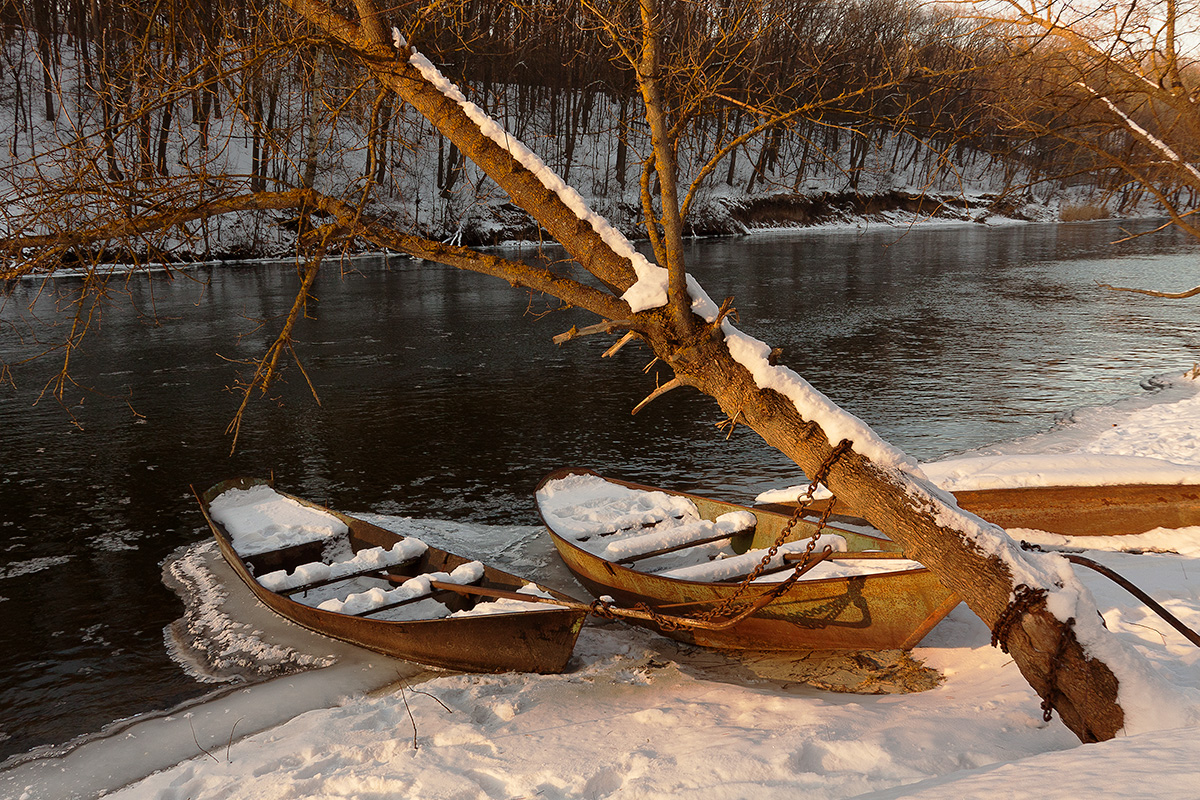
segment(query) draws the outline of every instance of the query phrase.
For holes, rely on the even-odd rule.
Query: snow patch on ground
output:
[[[1000,796],[1019,798],[1185,798],[1195,796],[1194,761],[1200,753],[1200,733],[1193,723],[1082,747],[1058,719],[1043,723],[1039,701],[1008,657],[990,646],[986,626],[960,605],[913,653],[946,677],[941,687],[917,694],[869,696],[835,694],[775,681],[699,672],[689,665],[706,656],[644,631],[611,622],[584,627],[569,673],[561,675],[442,675],[424,683],[307,712],[276,728],[236,741],[218,762],[200,755],[116,792],[118,798],[226,797],[251,799],[305,796],[414,798],[455,797],[637,798],[671,796],[702,798],[940,798]],[[1156,677],[1191,698],[1200,688],[1200,652],[1121,589],[1089,572],[1078,577],[1117,640],[1154,667]],[[1173,553],[1116,552],[1109,541],[1087,553],[1144,588],[1187,624],[1200,628],[1200,567],[1193,530],[1177,536]],[[1131,448],[1184,467],[1200,467],[1200,438],[1177,435],[1200,411],[1200,401],[1193,395],[1111,419],[1112,442],[1145,442]],[[536,528],[468,525],[373,516],[395,530],[446,546],[475,540],[486,559],[505,552],[526,567],[552,558]],[[1189,707],[1163,707],[1156,698],[1138,711],[1140,728],[1177,724]],[[1171,536],[1160,531],[1130,541],[1139,548]],[[1073,454],[1102,453],[1100,436]],[[1167,448],[1152,433],[1156,424],[1175,445]],[[1074,457],[1062,460],[1067,472],[1080,468]]]

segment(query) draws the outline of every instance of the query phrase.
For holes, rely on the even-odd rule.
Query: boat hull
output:
[[[227,562],[261,603],[281,616],[315,632],[394,657],[448,669],[475,672],[518,672],[557,673],[565,669],[587,613],[574,609],[549,607],[522,612],[408,621],[374,620],[321,610],[295,601],[259,585],[244,559],[235,552],[228,531],[210,516],[207,505],[225,490],[265,483],[254,479],[227,481],[211,488],[201,496],[201,509]],[[369,523],[292,497],[299,502],[335,516],[348,526],[354,550],[366,547],[389,547],[403,537]],[[449,571],[469,560],[430,546],[415,572]],[[485,565],[482,586],[516,592],[529,581]],[[256,572],[263,574],[276,566],[268,561],[256,563]],[[568,601],[570,597],[544,588],[547,593]]]
[[[927,568],[853,577],[797,581],[780,597],[732,627],[721,630],[694,628],[669,629],[652,623],[642,623],[680,641],[721,650],[772,650],[779,651],[912,649],[960,600],[944,587]],[[620,607],[644,604],[662,615],[691,616],[711,610],[739,590],[740,582],[698,582],[665,577],[625,567],[596,556],[546,526],[565,565],[594,596],[611,596]],[[789,520],[787,515],[607,478],[616,485],[649,491],[663,491],[692,500],[703,518],[710,519],[730,511],[749,511],[757,520],[751,548],[769,547]],[[888,540],[838,529],[852,550],[894,549]],[[804,520],[796,525],[787,540],[803,540],[811,536],[815,526]],[[590,473],[586,470],[570,469],[550,473],[541,484],[572,474]],[[772,588],[770,584],[756,584],[741,596],[748,600]]]
[[[955,491],[954,495],[960,507],[1007,529],[1023,528],[1074,536],[1113,535],[1135,534],[1158,528],[1176,528],[1200,525],[1200,485],[1123,484],[1107,486],[1054,486]],[[789,514],[796,504],[782,503],[763,506]],[[839,501],[837,511],[862,516],[862,511],[847,507]],[[821,510],[826,501],[819,501],[811,506],[815,512]]]

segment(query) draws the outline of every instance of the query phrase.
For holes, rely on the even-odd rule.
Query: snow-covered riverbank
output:
[[[945,677],[938,689],[912,695],[855,695],[820,692],[763,663],[742,663],[617,624],[590,625],[582,632],[572,671],[559,676],[415,674],[381,663],[366,667],[343,654],[339,666],[259,684],[159,722],[162,732],[128,727],[59,761],[30,762],[0,775],[0,793],[16,798],[87,796],[129,784],[112,796],[123,798],[448,797],[460,798],[811,797],[929,798],[1102,796],[1180,798],[1194,796],[1194,761],[1200,753],[1200,729],[1149,731],[1102,744],[1081,746],[1058,720],[1042,723],[1039,701],[1008,657],[990,646],[988,630],[961,605],[913,653]],[[961,461],[943,470],[962,488],[1036,467],[1048,481],[1058,466],[1080,479],[1144,479],[1193,481],[1200,464],[1200,394],[1184,380],[1163,402],[1096,410],[1076,426],[1010,446],[1021,455],[1004,461],[991,454],[973,465]],[[1200,652],[1124,592],[1090,573],[1080,576],[1094,593],[1107,625],[1189,695],[1200,695]],[[1193,627],[1200,626],[1196,530],[1178,535],[1179,553],[1088,552],[1135,582]],[[553,553],[533,526],[475,526],[380,516],[377,521],[422,533],[422,537],[526,569],[553,570]],[[1151,457],[1159,461],[1105,460],[1103,455]],[[88,772],[89,757],[108,765],[103,774]],[[312,654],[325,655],[330,648],[318,641]],[[314,647],[311,641],[289,643],[300,650]]]

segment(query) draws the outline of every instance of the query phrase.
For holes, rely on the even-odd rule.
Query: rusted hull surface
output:
[[[1013,489],[962,491],[954,493],[961,507],[1006,528],[1030,528],[1068,535],[1119,535],[1143,532],[1161,527],[1172,528],[1200,525],[1200,486],[1172,485],[1119,485],[1092,487],[1032,487]]]
[[[1064,487],[1060,486],[958,491],[954,493],[960,507],[1005,528],[1026,528],[1067,535],[1120,535],[1140,533],[1157,528],[1175,528],[1200,525],[1200,485],[1125,484],[1109,486]],[[861,511],[839,505],[837,510],[861,515]],[[785,511],[794,504],[771,506]]]
[[[720,649],[783,650],[823,650],[908,649],[916,645],[960,600],[943,587],[931,572],[921,569],[856,577],[797,581],[786,593],[751,616],[726,630],[660,630],[664,635],[693,644]],[[644,603],[663,614],[694,616],[719,606],[720,602],[738,591],[739,583],[705,583],[663,577],[623,567],[587,552],[548,528],[562,560],[593,595],[610,595],[622,606]],[[750,550],[771,546],[788,520],[788,516],[678,492],[668,492],[689,497],[703,516],[710,519],[732,510],[750,511],[758,521]],[[893,549],[887,540],[844,530],[835,530],[848,541],[851,550]],[[789,540],[806,539],[813,531],[812,523],[802,522],[794,528]],[[742,596],[749,598],[771,588],[770,584],[757,584]],[[613,480],[616,484],[657,491],[667,491]],[[548,481],[568,473],[562,471],[546,476]]]
[[[473,672],[521,672],[556,673],[565,670],[586,614],[579,610],[548,608],[521,612],[412,621],[375,620],[328,612],[296,602],[261,586],[247,568],[245,561],[234,551],[227,531],[208,514],[207,503],[228,488],[251,486],[254,482],[241,481],[218,484],[202,496],[202,509],[224,557],[259,600],[281,616],[318,633],[392,656],[437,667]],[[338,517],[350,527],[355,548],[391,545],[403,537],[369,523],[293,498]],[[469,559],[430,547],[419,571],[448,571]],[[516,591],[529,581],[487,566],[481,586]],[[563,599],[571,599],[553,590],[544,590]]]

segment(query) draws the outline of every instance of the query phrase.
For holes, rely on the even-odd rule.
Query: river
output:
[[[714,403],[687,390],[672,392],[632,418],[629,411],[655,384],[641,372],[651,358],[637,345],[601,361],[611,337],[587,337],[556,348],[550,337],[588,319],[492,279],[402,258],[373,258],[326,270],[296,334],[296,351],[321,400],[317,405],[300,370],[250,406],[234,454],[225,430],[237,407],[238,360],[260,353],[292,301],[299,279],[290,263],[229,264],[136,275],[114,281],[73,360],[63,402],[41,392],[62,364],[56,351],[28,364],[17,363],[65,337],[83,283],[71,278],[10,284],[0,295],[0,362],[11,365],[12,382],[0,382],[0,759],[99,729],[112,720],[176,704],[210,690],[170,659],[163,631],[182,612],[181,602],[161,582],[161,564],[174,550],[207,537],[191,491],[237,474],[273,475],[281,488],[340,509],[491,523],[536,524],[530,492],[540,475],[562,464],[590,466],[615,476],[748,500],[764,488],[803,481],[802,474],[741,427],[727,440]],[[1153,377],[1186,369],[1200,355],[1200,318],[1192,301],[1167,301],[1102,290],[1099,281],[1178,290],[1197,282],[1200,245],[1172,233],[1112,245],[1123,233],[1114,223],[770,233],[687,244],[690,267],[716,300],[733,295],[743,330],[784,348],[784,361],[899,447],[926,461],[1045,431],[1075,412],[1154,390]]]

